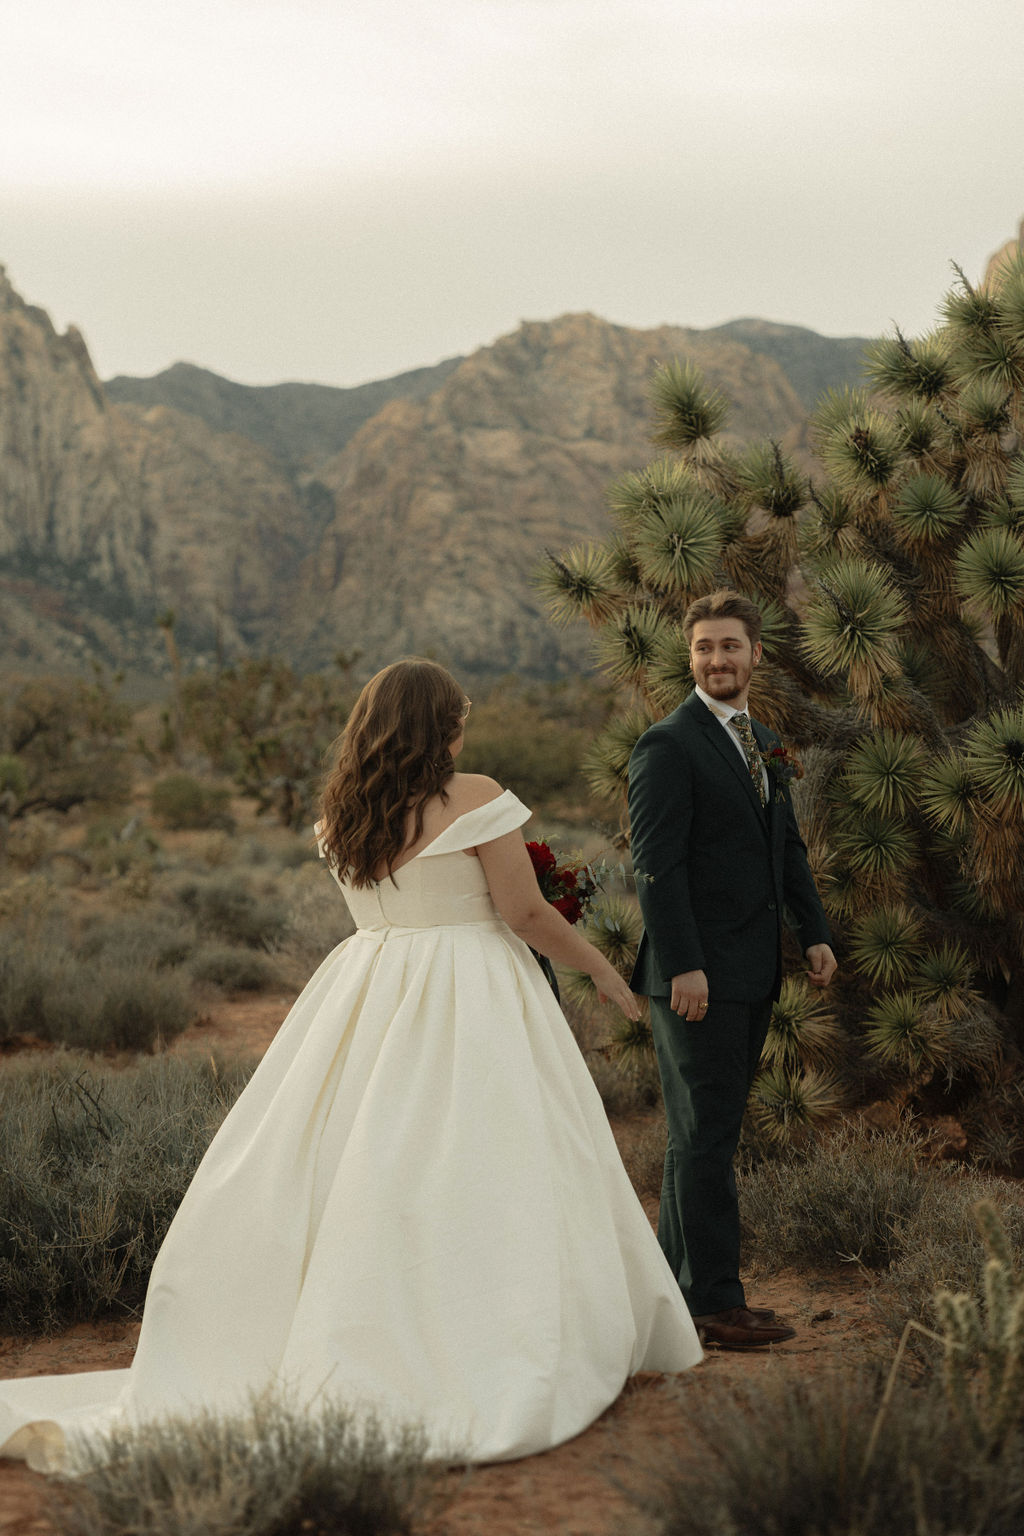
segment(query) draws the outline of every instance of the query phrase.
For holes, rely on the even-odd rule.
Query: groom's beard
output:
[[[706,674],[702,684],[705,691],[714,699],[729,703],[734,699],[744,694],[750,681],[751,670],[745,668],[740,671],[721,671],[711,674]]]

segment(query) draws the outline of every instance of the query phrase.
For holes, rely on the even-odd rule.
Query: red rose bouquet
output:
[[[591,865],[584,864],[576,865],[568,862],[560,864],[547,842],[533,842],[526,844],[542,896],[573,926],[588,912],[600,883]]]
[[[571,924],[577,924],[590,908],[595,894],[600,888],[600,881],[592,866],[587,864],[559,863],[554,853],[546,842],[534,841],[526,844],[542,896]],[[553,966],[547,957],[532,951],[552,989],[556,1000],[561,1000]]]

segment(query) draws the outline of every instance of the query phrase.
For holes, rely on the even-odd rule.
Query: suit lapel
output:
[[[735,777],[756,814],[762,828],[767,834],[769,823],[743,756],[726,738],[721,720],[714,715],[694,691],[684,702],[670,719],[675,720],[677,716],[681,725],[686,719],[698,727],[708,744]],[[755,726],[755,737],[759,746],[764,745]],[[769,795],[769,809],[773,805]]]

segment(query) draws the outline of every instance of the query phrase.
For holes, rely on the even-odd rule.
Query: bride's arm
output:
[[[570,966],[591,976],[601,996],[610,999],[631,1019],[638,1019],[640,1010],[635,996],[611,963],[551,906],[542,896],[521,832],[515,831],[476,847],[496,909],[503,919],[531,947],[558,963]]]

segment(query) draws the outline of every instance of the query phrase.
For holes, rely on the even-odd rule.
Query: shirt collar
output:
[[[727,725],[735,714],[748,711],[740,711],[727,702],[713,699],[699,686],[695,686],[695,692],[711,713]]]

